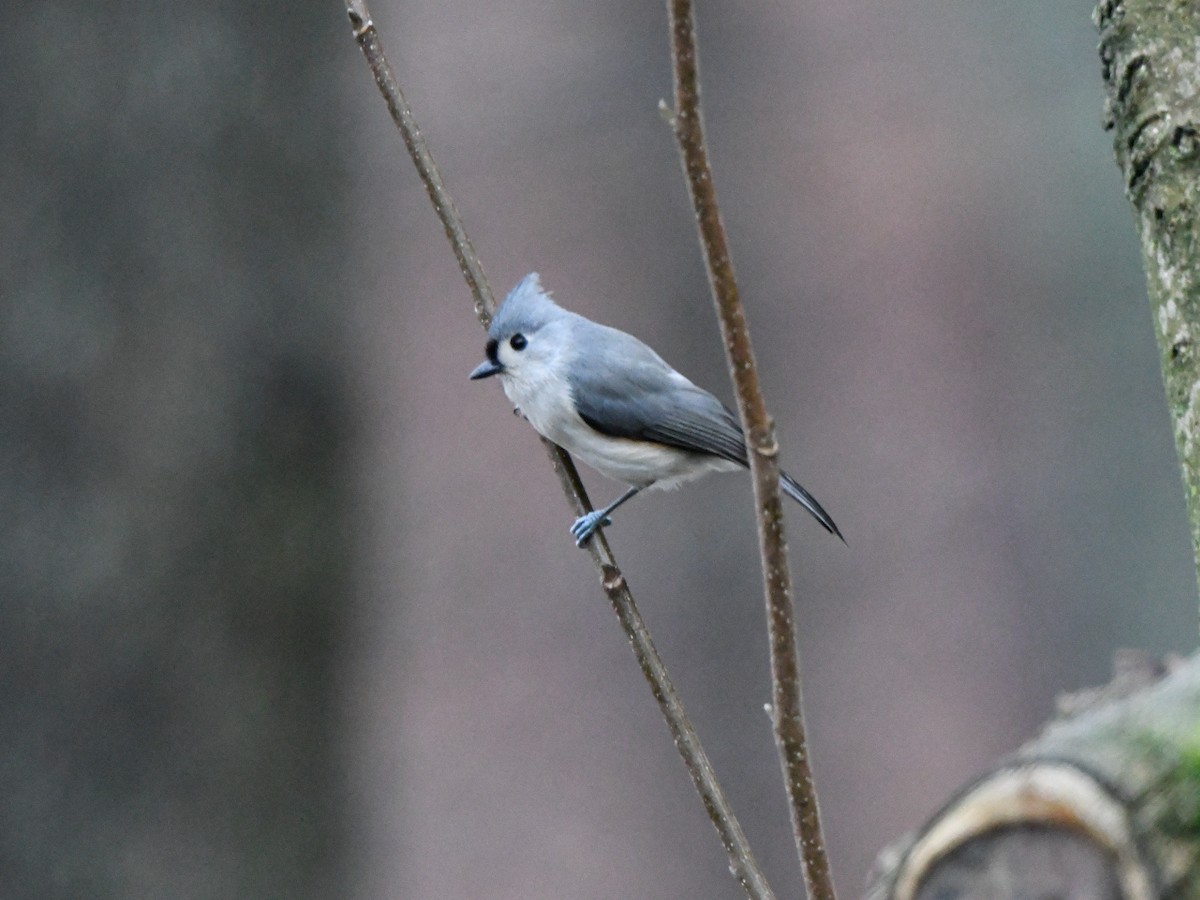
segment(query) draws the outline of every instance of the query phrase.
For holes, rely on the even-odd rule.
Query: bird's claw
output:
[[[612,524],[611,518],[598,511],[592,511],[578,518],[571,527],[571,532],[575,539],[578,547],[582,547],[590,538],[598,528]]]

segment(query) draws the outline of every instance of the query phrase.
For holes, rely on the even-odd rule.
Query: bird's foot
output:
[[[571,527],[571,532],[575,539],[578,547],[582,547],[590,538],[599,527],[612,525],[612,520],[601,511],[592,511],[578,518]]]

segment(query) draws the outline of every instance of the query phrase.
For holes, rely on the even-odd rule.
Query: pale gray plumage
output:
[[[510,293],[490,323],[487,359],[470,374],[472,380],[499,374],[505,393],[538,432],[606,475],[632,487],[609,506],[579,518],[571,528],[581,546],[599,526],[610,524],[609,514],[641,489],[672,487],[710,472],[746,468],[749,462],[738,418],[715,397],[677,372],[646,344],[625,332],[598,324],[556,305],[542,289],[536,272],[529,274]],[[824,528],[841,538],[840,530],[818,502],[790,476],[781,472],[781,488],[809,511]]]

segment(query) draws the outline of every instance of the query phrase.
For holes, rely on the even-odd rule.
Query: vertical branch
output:
[[[751,900],[774,900],[774,896],[723,791],[635,603],[627,583],[602,532],[597,532],[586,545],[600,576],[601,583],[665,719],[678,750],[729,857],[730,870]],[[431,154],[417,126],[411,110],[391,70],[364,0],[347,0],[347,11],[353,32],[440,219],[473,297],[477,318],[486,329],[496,306],[488,281]],[[570,455],[549,441],[542,439],[564,492],[576,515],[591,510],[591,504]]]
[[[835,897],[806,742],[792,593],[779,484],[778,451],[773,424],[764,403],[745,317],[740,300],[703,137],[695,30],[691,0],[668,0],[675,90],[675,109],[672,122],[694,208],[729,367],[749,451],[748,457],[753,478],[770,639],[773,692],[772,714],[777,746],[789,796],[792,824],[810,900],[831,900]]]
[[[1200,228],[1196,219],[1200,204],[1200,68],[1194,43],[1200,31],[1200,6],[1194,3],[1164,3],[1159,0],[1102,0],[1092,14],[1100,33],[1100,53],[1106,90],[1105,125],[1114,133],[1114,149],[1136,217],[1165,386],[1181,466],[1197,568],[1200,575],[1200,345]]]

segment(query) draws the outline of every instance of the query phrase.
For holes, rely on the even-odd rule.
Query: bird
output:
[[[560,307],[542,287],[538,273],[532,271],[516,285],[496,311],[489,325],[485,359],[468,375],[472,381],[497,376],[508,399],[536,432],[606,476],[629,487],[609,505],[578,517],[570,528],[577,545],[582,548],[598,529],[612,524],[611,513],[639,493],[653,489],[670,489],[710,473],[749,468],[747,451],[739,419],[713,394],[694,384],[638,338]],[[818,501],[789,474],[780,470],[782,491],[805,508],[821,526],[844,542],[840,529]]]

